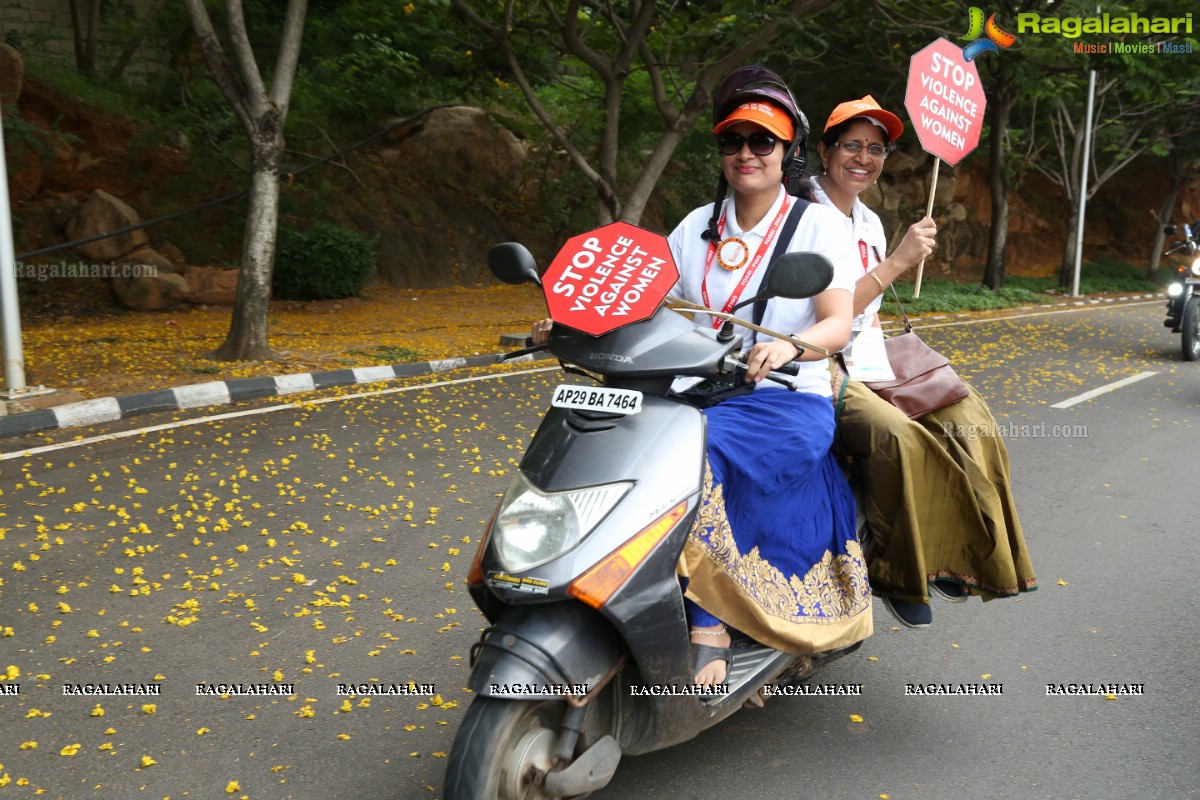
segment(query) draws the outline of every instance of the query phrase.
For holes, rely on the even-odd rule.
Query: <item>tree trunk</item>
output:
[[[1073,289],[1076,238],[1078,227],[1078,201],[1071,204],[1066,222],[1066,239],[1064,245],[1062,264],[1060,270],[1060,288],[1068,292]]]
[[[123,49],[109,74],[109,79],[115,81],[121,77],[149,30],[149,26],[160,12],[167,0],[156,0],[155,4],[149,10],[144,18],[139,22],[136,32]]]
[[[86,43],[85,48],[85,66],[84,71],[89,74],[94,74],[96,70],[96,55],[99,24],[101,9],[101,0],[92,0],[88,11]]]
[[[201,0],[184,0],[209,71],[241,123],[252,147],[252,170],[245,235],[235,304],[226,340],[212,355],[221,360],[269,360],[274,358],[268,339],[269,304],[279,202],[278,169],[284,149],[284,129],[293,81],[299,57],[307,0],[289,0],[279,50],[269,92],[264,84],[253,53],[243,17],[241,0],[226,0],[227,37],[235,60],[229,61]]]
[[[213,357],[220,360],[263,361],[275,359],[275,355],[270,347],[268,332],[271,280],[275,250],[279,200],[278,166],[284,147],[282,120],[275,116],[263,122],[253,142],[253,169],[249,193],[247,217],[237,289],[235,311],[224,343],[214,352]]]
[[[1155,216],[1157,223],[1154,240],[1145,276],[1148,281],[1153,281],[1157,279],[1165,240],[1164,226],[1169,224],[1181,189],[1184,182],[1184,175],[1177,159],[1172,158],[1172,178],[1170,190]]]
[[[1008,127],[1009,116],[1014,99],[1006,92],[1001,92],[999,97],[992,101],[989,109],[992,113],[989,137],[989,185],[991,201],[991,226],[989,234],[988,257],[982,284],[994,291],[1004,287],[1006,272],[1006,257],[1009,220],[1009,187],[1005,164],[1003,141]]]

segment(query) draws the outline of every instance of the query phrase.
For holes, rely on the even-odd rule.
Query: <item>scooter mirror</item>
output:
[[[767,277],[767,285],[763,294],[770,296],[798,299],[812,297],[824,291],[832,281],[834,268],[830,260],[822,254],[813,252],[792,252],[781,255],[774,264]]]
[[[517,242],[506,242],[494,246],[489,250],[487,258],[489,268],[493,275],[505,283],[520,284],[531,282],[540,285],[541,282],[537,272],[536,260],[527,248]]]
[[[1176,235],[1178,230],[1177,226],[1173,224],[1164,227],[1163,230],[1164,234],[1171,236]]]

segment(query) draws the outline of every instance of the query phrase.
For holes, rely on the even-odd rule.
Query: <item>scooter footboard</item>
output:
[[[511,699],[527,699],[568,695],[581,696],[592,690],[610,673],[626,649],[619,635],[608,621],[594,610],[574,601],[509,607],[472,647],[470,687],[477,695]]]

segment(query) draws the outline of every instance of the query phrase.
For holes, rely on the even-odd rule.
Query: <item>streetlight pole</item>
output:
[[[3,393],[10,400],[27,390],[25,374],[18,297],[17,293],[15,253],[12,231],[7,169],[4,145],[2,120],[0,120],[0,337],[2,341],[3,363],[5,385]]]

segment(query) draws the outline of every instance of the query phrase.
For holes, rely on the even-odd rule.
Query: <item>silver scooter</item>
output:
[[[453,742],[445,776],[445,800],[544,800],[582,796],[608,784],[623,754],[643,754],[687,741],[744,706],[762,706],[767,685],[794,685],[811,677],[821,666],[859,647],[802,657],[734,635],[734,654],[722,694],[703,694],[693,685],[693,659],[677,564],[701,498],[705,450],[705,415],[670,390],[677,376],[716,378],[737,371],[746,321],[733,319],[717,332],[662,306],[652,317],[597,337],[556,325],[547,344],[514,352],[511,357],[546,348],[567,371],[593,379],[596,385],[560,386],[482,540],[467,580],[473,599],[491,623],[471,649],[473,699]],[[738,306],[773,297],[804,298],[821,293],[832,279],[832,264],[818,253],[782,254],[766,277],[762,292]],[[494,275],[509,283],[539,282],[534,259],[524,247],[510,243],[494,247],[488,258]]]

